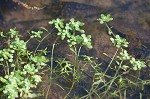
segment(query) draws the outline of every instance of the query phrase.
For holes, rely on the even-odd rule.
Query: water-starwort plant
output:
[[[56,29],[58,30],[57,35],[61,37],[62,41],[63,40],[66,38],[67,41],[69,46],[71,47],[76,45],[80,44],[80,46],[83,46],[84,45],[88,47],[88,48],[92,48],[91,41],[91,37],[90,35],[86,36],[85,33],[86,32],[82,29],[80,28],[85,24],[79,21],[77,21],[73,18],[69,20],[71,21],[65,24],[63,19],[56,18],[58,19],[54,20],[53,20],[48,23],[50,24],[54,24]]]
[[[7,45],[1,46],[0,53],[0,65],[4,69],[2,70],[3,74],[0,77],[0,92],[2,93],[1,98],[12,99],[20,98],[23,99],[32,98],[36,98],[42,94],[33,92],[33,89],[37,87],[40,82],[42,82],[42,78],[41,74],[45,72],[41,70],[43,70],[46,65],[47,67],[45,71],[49,71],[49,85],[46,94],[44,92],[44,98],[47,99],[49,98],[48,95],[51,89],[51,85],[54,84],[60,87],[64,91],[68,91],[64,98],[64,99],[68,98],[89,99],[97,98],[100,99],[125,99],[133,93],[138,90],[144,90],[144,86],[150,84],[148,80],[143,80],[141,77],[141,72],[146,66],[144,61],[138,60],[131,56],[126,49],[130,43],[124,38],[119,35],[115,35],[110,26],[109,22],[113,20],[110,14],[107,15],[101,14],[97,20],[102,24],[106,26],[108,31],[108,35],[110,35],[110,40],[116,48],[116,52],[114,53],[113,57],[109,57],[110,59],[107,64],[99,63],[94,56],[82,55],[80,54],[82,47],[86,47],[92,50],[91,35],[87,35],[85,31],[81,28],[84,26],[84,22],[77,21],[73,18],[67,22],[63,19],[58,18],[49,22],[52,25],[55,27],[49,32],[46,28],[42,27],[42,30],[38,31],[33,31],[29,32],[30,36],[26,41],[21,39],[19,33],[16,28],[10,29],[10,31],[6,33],[0,32],[0,37],[6,41],[7,41]],[[56,44],[58,47],[57,40],[61,40],[66,43],[71,52],[74,59],[75,60],[71,61],[65,57],[56,57],[54,56]],[[56,39],[50,47],[46,45],[44,49],[39,49],[42,42],[53,32],[57,35]],[[58,83],[52,83],[52,79],[56,81],[61,78],[62,76],[67,82],[71,82],[71,86],[67,87],[67,88]],[[28,50],[27,44],[29,43],[31,39],[36,40],[38,43],[37,47],[33,50]],[[78,92],[73,92],[78,88],[81,88],[87,93],[83,95],[78,95]],[[87,83],[83,78],[88,78],[89,83],[88,83],[88,87],[84,87]],[[46,57],[48,51],[50,53],[50,58]],[[42,35],[44,31],[48,33],[43,37]],[[142,99],[142,94],[140,91],[140,99]],[[82,67],[87,67],[87,70]],[[81,81],[84,84],[80,85]],[[49,51],[47,49],[52,49]],[[104,54],[108,56],[110,55]]]
[[[73,69],[73,65],[69,63],[70,62],[65,60],[65,59],[59,59],[56,61],[59,65],[60,67],[61,65],[60,70],[61,68],[60,72],[61,74],[65,74],[69,75],[69,73],[71,73]]]
[[[99,98],[100,99],[102,99],[106,97],[111,98],[116,98],[125,99],[128,90],[132,87],[137,87],[137,89],[140,89],[143,84],[141,85],[136,83],[142,82],[142,79],[140,77],[140,73],[141,69],[145,68],[146,66],[144,62],[139,60],[136,60],[133,56],[129,55],[127,50],[126,49],[130,43],[126,41],[126,39],[114,34],[110,26],[109,28],[108,22],[112,21],[113,19],[110,14],[106,15],[102,14],[100,18],[96,19],[101,23],[99,24],[105,24],[108,30],[108,35],[110,35],[110,40],[115,47],[116,47],[116,51],[111,59],[111,60],[105,70],[103,70],[101,66],[102,64],[96,62],[92,60],[93,57],[85,55],[82,55],[85,65],[83,66],[91,66],[92,70],[88,72],[92,72],[93,74],[92,80],[91,89],[85,89],[85,90],[88,94],[80,97],[81,99],[85,98],[89,99],[87,98],[93,99],[93,95]],[[91,41],[91,35],[86,35],[84,30],[82,29],[83,23],[79,21],[77,21],[73,18],[67,23],[65,23],[64,19],[60,19],[58,18],[55,20],[53,20],[49,22],[49,24],[53,24],[57,31],[57,35],[61,40],[66,41],[68,45],[70,50],[74,53],[74,62],[72,63],[65,59],[65,58],[61,60],[55,61],[59,64],[60,70],[60,74],[65,76],[65,74],[74,76],[73,77],[72,81],[72,85],[68,93],[64,98],[67,98],[73,89],[75,84],[80,82],[81,80],[81,75],[86,72],[85,71],[80,69],[80,65],[81,61],[79,58],[82,47],[85,46],[89,48],[92,48]],[[138,75],[138,78],[137,76],[130,73],[135,71]],[[133,79],[137,79],[133,85]],[[114,74],[112,74],[107,71],[110,71]],[[134,77],[131,80],[130,77]]]
[[[131,92],[130,88],[131,89],[135,88],[136,89],[132,90],[133,92],[136,90],[142,90],[144,89],[143,85],[144,85],[143,81],[140,77],[140,72],[143,68],[147,67],[146,66],[145,62],[135,59],[133,56],[129,55],[128,51],[126,49],[128,46],[129,42],[127,42],[125,38],[120,37],[119,35],[115,35],[111,29],[111,27],[109,27],[108,22],[112,21],[113,19],[110,14],[107,15],[101,14],[101,18],[97,19],[100,23],[101,24],[105,24],[108,30],[108,35],[110,35],[110,40],[112,43],[116,48],[116,52],[115,52],[113,57],[109,57],[111,58],[111,60],[108,64],[105,70],[102,70],[102,67],[100,67],[102,65],[98,65],[99,67],[99,68],[95,68],[97,67],[97,63],[94,62],[94,65],[90,57],[84,57],[93,69],[94,70],[93,83],[90,90],[86,90],[88,94],[79,98],[84,99],[93,99],[93,95],[99,99],[103,99],[105,98],[109,99],[116,98],[122,99],[126,99],[127,95],[127,92]],[[140,93],[140,99],[142,99],[142,93]],[[135,75],[131,72],[136,72],[136,75]],[[111,71],[112,73],[109,72]]]
[[[98,97],[102,99],[108,97],[112,98],[113,97],[119,97],[120,99],[124,99],[125,96],[126,98],[126,92],[130,86],[136,86],[140,87],[139,84],[135,83],[137,84],[128,83],[132,81],[132,79],[127,79],[123,77],[126,76],[126,78],[128,74],[129,77],[131,71],[136,71],[139,73],[141,69],[146,67],[146,66],[145,62],[138,60],[136,60],[133,56],[129,55],[126,49],[124,48],[127,48],[129,43],[127,42],[125,38],[120,37],[119,35],[115,35],[111,29],[108,24],[109,21],[113,20],[109,14],[107,15],[101,14],[101,17],[97,20],[101,23],[99,24],[105,24],[108,29],[108,35],[112,36],[110,39],[113,45],[116,46],[117,49],[114,55],[109,63],[109,64],[104,72],[103,72],[96,73],[96,75],[99,75],[99,80],[95,81],[94,82],[88,97],[91,97],[91,93],[94,94],[98,95],[97,96]],[[139,76],[133,75],[137,80],[137,82],[141,82],[142,84],[140,77],[140,73]],[[113,76],[108,73],[108,69],[109,70],[115,71],[114,72]],[[97,91],[102,91],[98,94]],[[101,79],[106,79],[106,81]],[[93,86],[98,85],[95,87]],[[126,74],[127,72],[127,75],[124,75]],[[96,76],[94,77],[97,78]]]
[[[1,34],[1,37],[4,37],[2,38],[8,41],[6,42],[8,42],[4,48],[0,50],[0,65],[3,67],[4,75],[3,77],[1,74],[0,81],[2,83],[1,88],[0,88],[3,93],[3,95],[1,95],[1,98],[15,99],[16,98],[33,98],[39,96],[39,94],[34,93],[32,90],[32,89],[37,87],[38,83],[42,81],[41,78],[42,78],[40,74],[39,75],[39,70],[41,70],[41,67],[46,66],[46,64],[48,61],[48,59],[40,52],[38,52],[35,54],[31,51],[28,50],[27,45],[28,41],[21,40],[19,37],[19,32],[18,32],[15,27],[14,29],[10,29],[10,31],[4,34]],[[31,38],[33,37],[40,38],[41,36],[40,35],[42,34],[36,34],[36,32],[35,31],[31,37]]]
[[[80,56],[80,51],[83,45],[84,46],[85,46],[89,48],[92,48],[91,41],[91,37],[90,35],[86,35],[84,30],[80,28],[85,24],[79,21],[76,21],[74,18],[70,19],[71,20],[67,23],[65,23],[63,19],[56,18],[58,19],[54,20],[53,20],[48,23],[50,24],[54,24],[54,25],[58,32],[57,31],[57,35],[62,39],[60,40],[66,40],[68,45],[69,45],[70,50],[74,53],[74,63],[72,65],[67,62],[66,60],[65,62],[65,66],[61,69],[61,73],[66,73],[70,72],[71,69],[72,71],[73,78],[72,85],[69,92],[68,93],[65,97],[66,99],[67,97],[70,93],[72,89],[73,88],[76,81],[79,82],[80,76],[82,75],[80,75],[81,73],[80,68],[78,63],[79,63],[78,57]],[[62,65],[59,62],[60,66]]]

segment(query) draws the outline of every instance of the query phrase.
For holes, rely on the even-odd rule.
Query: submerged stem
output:
[[[54,27],[46,36],[42,38],[42,39],[38,44],[34,52],[34,55],[36,53],[39,47],[44,40],[51,34],[54,29]]]
[[[119,50],[119,48],[118,48],[115,53],[109,64],[104,73],[104,76],[106,74],[108,70],[115,58]]]
[[[52,52],[50,60],[51,60],[50,71],[50,78],[49,76],[50,81],[48,82],[50,82],[49,86],[45,99],[49,98],[48,97],[48,95],[51,85],[52,78],[53,70],[53,63],[54,51],[56,43],[56,41],[57,41],[59,37],[57,37],[53,44],[52,48]]]

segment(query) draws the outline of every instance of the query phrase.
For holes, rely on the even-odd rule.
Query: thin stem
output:
[[[18,70],[21,70],[21,67],[19,63],[19,56],[21,55],[18,54],[18,50],[16,53],[17,54],[16,57],[15,63],[16,61],[15,65],[16,65]]]
[[[109,30],[112,34],[114,38],[115,36],[111,29],[106,22],[105,24],[108,29],[108,32]],[[110,33],[109,35],[111,35]]]
[[[80,69],[78,63],[78,58],[80,54],[80,51],[82,47],[81,45],[77,51],[76,45],[75,47],[74,45],[74,50],[75,60],[74,67],[73,80],[72,85],[69,91],[65,97],[63,98],[66,99],[71,92],[74,86],[75,82],[75,76],[77,76],[79,72]]]
[[[66,99],[71,92],[74,86],[75,82],[74,79],[71,86],[71,87],[69,91],[65,97],[63,98]]]
[[[79,70],[78,63],[78,54],[79,54],[77,50],[76,46],[74,46],[74,52],[75,50],[74,57],[74,65],[77,70]]]
[[[30,37],[26,42],[26,45],[31,39]]]
[[[105,74],[106,74],[108,70],[115,58],[119,50],[119,48],[118,48],[115,53],[108,66],[104,73]]]
[[[101,97],[104,97],[108,91],[115,80],[120,69],[122,65],[123,61],[121,61],[119,65],[119,67],[116,72],[112,80],[111,81],[111,82],[108,87],[106,91],[105,90],[105,94]]]
[[[78,52],[77,56],[79,57],[82,46],[80,46],[78,50]]]
[[[4,69],[5,75],[7,75],[7,73],[6,66],[4,65],[6,63],[2,63],[4,64],[1,64],[2,65]]]
[[[8,62],[6,62],[7,72],[8,76],[10,72]]]
[[[45,98],[46,99],[48,98],[48,94],[51,86],[52,77],[53,71],[53,63],[54,51],[56,43],[56,41],[57,41],[59,37],[57,37],[53,44],[52,49],[51,59],[49,60],[51,60],[50,71],[50,84]]]
[[[73,73],[73,81],[70,89],[69,90],[69,91],[65,97],[63,98],[66,99],[71,92],[75,84],[75,80],[76,72],[76,66],[74,66]]]
[[[46,36],[42,38],[42,39],[38,44],[34,52],[34,55],[36,53],[39,47],[44,40],[51,34],[54,29],[54,27]]]

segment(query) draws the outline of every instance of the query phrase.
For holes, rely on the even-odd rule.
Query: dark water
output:
[[[20,0],[13,0],[17,2],[12,2],[12,0],[0,0],[0,30],[3,31],[8,31],[10,27],[11,28],[16,27],[19,31],[20,29],[22,36],[26,37],[28,31],[32,30],[36,30],[40,27],[49,27],[47,23],[48,21],[58,17],[63,18],[65,18],[65,20],[68,20],[73,17],[85,23],[84,29],[86,30],[87,34],[91,34],[92,36],[92,41],[94,48],[91,50],[83,50],[82,53],[84,53],[95,56],[101,59],[107,59],[103,54],[101,54],[106,52],[111,56],[113,55],[116,49],[115,48],[111,43],[109,39],[110,38],[106,33],[106,29],[95,20],[100,16],[101,13],[111,14],[114,19],[115,20],[108,24],[113,27],[113,31],[118,34],[126,38],[130,43],[129,49],[128,49],[131,54],[137,58],[145,58],[150,55],[150,20],[150,1],[148,0],[105,0],[107,1],[101,0],[92,0],[92,2],[89,2],[89,0],[50,0],[45,0],[44,3],[39,0],[33,3],[31,2],[27,2],[26,5],[28,6],[19,5],[19,1],[24,2]],[[64,54],[69,52],[64,47],[62,48],[63,45],[57,48],[59,54]],[[51,40],[49,40],[44,44],[51,42]],[[42,8],[43,9],[38,9],[38,8]]]
[[[61,17],[67,19],[74,17],[75,18],[88,24],[88,26],[84,25],[87,32],[87,34],[91,34],[93,38],[93,44],[95,49],[95,53],[99,56],[101,55],[100,53],[106,50],[101,50],[103,49],[107,49],[108,52],[110,50],[106,47],[113,49],[111,45],[109,44],[108,39],[109,38],[104,32],[106,31],[102,29],[102,28],[96,20],[100,15],[100,13],[106,13],[106,14],[110,13],[114,19],[115,20],[110,23],[110,25],[114,28],[112,29],[120,35],[124,35],[126,38],[130,43],[130,48],[131,52],[135,48],[147,50],[148,50],[149,53],[150,46],[150,42],[149,40],[150,36],[149,31],[150,31],[149,27],[150,23],[148,19],[149,19],[150,15],[150,6],[149,8],[150,2],[147,0],[148,1],[134,0],[118,0],[110,1],[110,5],[107,0],[106,2],[98,1],[103,3],[97,3],[97,0],[95,0],[92,2],[86,2],[89,0],[78,0],[73,2],[70,0],[70,2],[63,2],[69,0],[55,1],[51,0],[46,0],[44,1],[48,3],[45,5],[39,0],[34,5],[28,1],[28,2],[23,1],[25,0],[13,0],[16,1],[15,3],[11,2],[12,0],[1,0],[0,3],[0,29],[5,31],[9,29],[9,28],[16,27],[23,32],[24,32],[24,36],[27,31],[27,30],[36,29],[41,26],[46,27],[48,26],[47,22],[52,19],[56,18],[57,17]],[[37,10],[39,9],[32,9],[32,7],[36,7],[35,6],[43,8],[44,9]],[[29,6],[26,6],[28,7],[19,4],[19,1],[24,3]],[[105,42],[102,45],[101,42]],[[106,40],[102,39],[105,37]]]

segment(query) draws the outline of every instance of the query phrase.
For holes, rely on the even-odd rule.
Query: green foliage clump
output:
[[[115,38],[110,38],[111,42],[118,48],[123,47],[128,47],[128,43],[129,44],[126,40],[127,39],[122,38],[118,35],[116,35]]]
[[[8,99],[23,98],[31,98],[36,97],[39,95],[32,92],[32,89],[37,87],[38,83],[42,81],[41,78],[42,78],[40,74],[39,76],[39,71],[41,68],[41,67],[45,66],[48,61],[46,57],[41,54],[43,53],[33,53],[33,52],[28,50],[27,45],[27,43],[30,41],[25,41],[20,39],[18,34],[20,33],[14,28],[15,29],[10,29],[10,30],[5,36],[2,32],[0,36],[7,40],[8,43],[6,47],[0,50],[0,66],[3,66],[5,76],[3,78],[1,74],[0,81],[3,86],[1,86],[1,90],[3,93],[4,94],[3,97],[7,97]],[[33,37],[33,36],[38,38],[42,34],[36,34],[39,36],[35,36],[35,34],[34,34],[30,36]]]
[[[54,20],[53,20],[48,23],[50,24],[54,24],[56,29],[58,30],[58,31],[57,35],[61,37],[62,40],[66,39],[65,38],[67,39],[67,43],[68,43],[70,47],[74,46],[79,44],[87,46],[88,48],[92,48],[91,41],[91,37],[90,35],[86,36],[85,33],[86,32],[82,29],[80,28],[85,24],[79,21],[76,21],[74,18],[70,19],[70,22],[65,24],[63,19],[56,18],[58,19]]]
[[[32,88],[36,88],[38,83],[42,81],[41,78],[42,77],[36,74],[38,71],[34,66],[33,64],[29,65],[31,64],[27,64],[26,66],[25,64],[23,71],[17,70],[10,73],[10,75],[7,75],[3,78],[2,76],[0,80],[2,81],[1,82],[5,85],[3,88],[3,93],[7,95],[8,95],[8,99],[14,99],[18,97],[31,98],[35,97],[37,95],[33,93],[32,92]]]
[[[113,19],[110,14],[107,15],[101,14],[101,17],[97,19],[100,23],[101,24],[102,24],[112,21]]]

